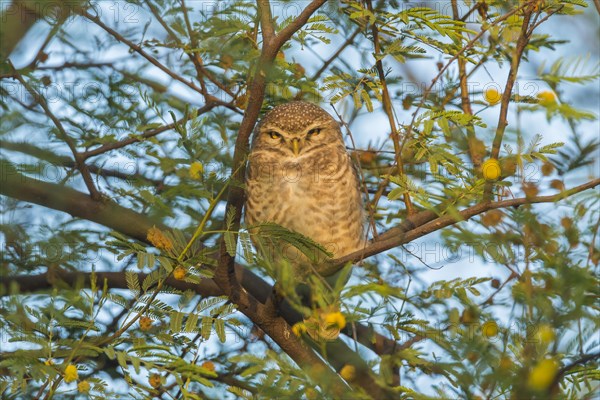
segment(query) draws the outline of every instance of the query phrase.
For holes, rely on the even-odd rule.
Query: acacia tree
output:
[[[52,2],[15,0],[2,9],[2,100],[2,249],[0,391],[4,398],[134,397],[183,398],[585,398],[597,390],[598,331],[598,231],[600,223],[597,168],[598,132],[584,132],[598,116],[573,105],[572,97],[597,83],[598,69],[586,59],[561,59],[562,36],[537,33],[546,23],[577,24],[587,20],[584,0],[399,2],[345,1],[246,1]],[[335,299],[336,309],[308,309],[270,300],[274,279],[250,244],[250,233],[243,224],[244,178],[249,139],[261,112],[296,98],[319,103],[340,120],[354,159],[360,166],[371,240],[364,250],[327,263],[326,274],[340,273],[350,281],[315,295]],[[308,250],[317,244],[272,225],[260,233]],[[540,133],[542,117],[567,129],[559,143]],[[461,271],[448,279],[448,263],[461,263]],[[538,51],[551,60],[534,71]],[[444,268],[427,258],[423,249],[432,249]],[[519,84],[534,73],[534,91]],[[366,132],[360,122],[378,118]]]

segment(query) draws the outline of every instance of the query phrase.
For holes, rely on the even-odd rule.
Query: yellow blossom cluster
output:
[[[67,365],[64,371],[64,380],[67,384],[68,383],[75,381],[78,379],[78,371],[76,366],[72,364],[68,364],[70,365]]]
[[[173,245],[170,239],[164,235],[162,231],[155,226],[154,226],[148,230],[147,234],[147,238],[149,242],[157,248],[163,250],[173,250]]]

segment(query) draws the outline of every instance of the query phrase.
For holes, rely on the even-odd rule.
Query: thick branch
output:
[[[276,315],[275,310],[261,303],[241,286],[236,278],[234,257],[227,250],[223,238],[220,243],[219,264],[215,272],[215,282],[238,307],[240,311],[246,315],[273,339],[291,358],[308,372],[314,380],[324,385],[329,385],[337,392],[342,393],[348,389],[338,375],[333,373],[314,352],[290,332],[290,327],[284,319]],[[311,2],[299,17],[273,38],[268,37],[272,32],[272,21],[267,19],[271,12],[265,8],[271,7],[268,1],[259,1],[258,5],[263,31],[263,45],[256,69],[252,75],[248,105],[240,126],[234,149],[232,181],[242,181],[245,174],[246,157],[248,152],[250,135],[257,120],[264,99],[266,82],[275,57],[281,47],[306,21],[309,17],[325,0]],[[231,225],[228,229],[239,230],[242,208],[245,201],[245,195],[243,189],[237,185],[231,185],[228,195],[226,210],[227,215],[233,211],[234,217]],[[369,387],[372,392],[380,394],[381,390],[374,382]],[[315,366],[320,366],[320,373],[315,374]]]
[[[26,177],[16,171],[10,164],[2,163],[0,170],[0,194],[68,213],[72,216],[92,221],[113,229],[147,244],[147,231],[153,224],[163,229],[167,229],[158,222],[152,221],[145,215],[141,215],[114,203],[106,202],[95,202],[83,193],[61,185],[40,181]],[[260,302],[264,303],[272,290],[272,286],[250,271],[236,264],[236,276],[246,290]],[[378,354],[388,354],[396,346],[395,342],[371,331],[367,326],[357,325],[357,338],[361,343]],[[10,278],[16,279],[22,289],[26,291],[35,291],[49,287],[49,282],[44,275]],[[291,326],[301,320],[302,316],[284,301],[279,312]],[[206,296],[219,295],[225,295],[220,287],[216,293],[211,289],[204,292],[205,287],[216,287],[212,281],[207,283],[202,282],[198,287],[198,293]],[[114,287],[119,287],[120,278],[112,275],[111,282]],[[74,275],[65,274],[62,279],[69,282],[74,281]],[[349,336],[353,336],[349,326],[344,331]],[[371,344],[371,337],[375,335],[375,344]],[[5,283],[8,287],[10,279]]]
[[[11,289],[16,287],[19,293],[37,292],[58,287],[84,285],[89,285],[91,273],[78,271],[71,272],[57,269],[52,269],[45,273],[36,275],[21,275],[3,279],[0,283],[0,297],[11,294]],[[338,370],[347,364],[352,364],[364,373],[368,372],[367,364],[360,365],[360,357],[341,341],[337,340],[325,343],[319,349]],[[368,347],[372,347],[379,354],[388,354],[406,347],[373,332],[367,326],[355,324],[359,341]],[[191,283],[179,280],[172,277],[167,279],[165,285],[182,291],[191,290],[204,297],[223,296],[223,291],[210,279],[204,279],[197,283]],[[244,287],[249,288],[258,299],[264,301],[273,288],[253,273],[238,266],[236,270],[237,277]],[[110,289],[128,289],[126,276],[125,272],[96,272],[99,289],[103,287],[105,281]],[[280,309],[281,314],[291,324],[302,320],[301,316],[285,302]],[[143,273],[137,273],[138,281],[143,282],[147,275]],[[347,336],[352,337],[351,327],[347,327],[344,332]],[[368,386],[369,382],[365,380],[364,384]],[[290,337],[290,341],[298,338]],[[371,389],[378,391],[377,387]],[[375,343],[371,343],[374,337]]]
[[[45,161],[54,165],[60,166],[71,169],[76,168],[76,163],[71,157],[64,155],[59,155],[52,151],[38,147],[26,142],[20,142],[18,143],[0,140],[0,148],[12,151],[15,151],[32,156]],[[100,166],[92,164],[87,166],[88,170],[92,173],[102,177],[112,177],[127,181],[133,179],[147,182],[163,190],[168,187],[162,180],[152,179],[137,173],[129,173],[113,169],[104,168]]]
[[[450,215],[445,215],[437,217],[433,211],[424,211],[407,218],[401,225],[385,232],[364,249],[331,261],[329,266],[323,270],[323,275],[330,275],[336,272],[348,263],[358,261],[409,242],[456,223],[467,220],[477,215],[493,209],[516,207],[527,204],[544,203],[553,203],[571,196],[577,193],[594,188],[600,184],[600,177],[555,195],[545,196],[538,196],[530,198],[518,198],[492,202],[483,202],[458,212],[460,218]]]
[[[70,286],[75,286],[79,284],[89,285],[91,274],[79,271],[71,272],[60,270],[52,269],[45,273],[36,275],[21,275],[3,279],[0,283],[0,295],[8,294],[12,286],[17,285],[20,293],[35,292],[51,288],[57,283],[62,282]],[[212,280],[204,279],[197,283],[190,283],[170,277],[166,280],[166,285],[181,290],[191,290],[203,296],[218,296],[222,295],[222,291],[216,286]],[[99,288],[103,288],[103,282],[106,280],[108,287],[112,289],[128,289],[125,272],[96,272],[97,280]],[[138,273],[139,282],[143,282],[147,275],[144,273]]]
[[[146,232],[154,224],[145,217],[111,202],[95,202],[83,193],[64,186],[39,181],[26,177],[3,163],[3,177],[0,187],[0,194],[67,212],[72,215],[99,223],[142,241],[146,241]],[[461,219],[446,215],[436,218],[436,214],[431,211],[421,212],[410,217],[399,226],[383,234],[363,252],[356,253],[335,262],[341,264],[379,253],[427,234],[492,209],[535,203],[554,202],[580,192],[600,185],[600,178],[552,196],[540,196],[529,199],[523,198],[478,204],[460,212]],[[246,314],[270,336],[280,343],[284,351],[294,355],[296,361],[304,365],[316,362],[320,363],[319,359],[289,332],[289,324],[298,319],[283,309],[281,314],[287,319],[275,318],[267,313],[263,304],[255,299],[265,298],[270,292],[270,286],[255,275],[239,267],[235,269],[237,278],[242,284],[246,304],[256,308],[245,308]],[[210,295],[221,294],[222,289],[214,291],[218,286],[208,282],[198,286],[199,291],[204,284],[211,285],[204,287]],[[378,354],[384,354],[394,348],[391,341],[378,350]],[[40,285],[46,278],[28,279]],[[120,282],[117,276],[105,275],[116,283]],[[370,390],[381,390],[375,386],[369,386]]]
[[[92,200],[85,194],[65,186],[44,182],[29,178],[15,171],[13,167],[3,163],[1,169],[0,194],[65,212],[73,216],[93,221],[136,239],[146,243],[147,229],[154,225],[164,228],[160,223],[149,220],[147,216],[138,214],[130,210],[108,201],[100,203]],[[423,211],[409,217],[398,226],[383,233],[365,249],[333,261],[331,269],[377,254],[424,236],[432,232],[493,209],[512,207],[528,204],[555,202],[600,185],[600,179],[596,179],[554,195],[512,199],[495,202],[479,203],[460,212],[461,220],[448,215],[438,217],[434,211]],[[237,266],[236,274],[243,287],[259,301],[264,303],[272,287],[250,271]],[[299,315],[289,308],[280,310],[291,325],[300,319]],[[377,353],[386,355],[394,342],[382,340],[384,344]]]
[[[141,215],[104,198],[99,201],[95,201],[86,194],[65,186],[46,182],[27,177],[18,172],[12,165],[2,162],[0,172],[0,194],[20,200],[37,204],[46,207],[65,212],[74,216],[98,223],[114,230],[141,241],[145,241],[148,229],[155,225],[161,227],[162,223],[151,221],[147,216]]]
[[[258,0],[257,3],[259,16],[263,39],[265,43],[270,42],[275,35],[274,23],[272,19],[272,14],[270,8],[270,0]]]

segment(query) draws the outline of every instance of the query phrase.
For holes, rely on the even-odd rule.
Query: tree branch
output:
[[[357,28],[338,49],[338,50],[331,55],[323,64],[319,70],[310,78],[312,81],[316,81],[328,68],[335,60],[337,60],[340,55],[348,46],[352,44],[355,38],[360,34],[361,30],[360,28]]]
[[[274,23],[272,19],[272,14],[270,8],[270,0],[257,0],[257,4],[260,21],[261,28],[264,44],[268,43],[272,40],[275,35]]]
[[[67,212],[72,215],[99,223],[146,243],[146,232],[154,223],[144,216],[110,202],[95,202],[85,194],[63,186],[31,179],[2,164],[2,185],[0,185],[0,194]],[[446,215],[436,218],[436,214],[431,211],[420,212],[410,217],[399,226],[384,233],[374,242],[362,252],[355,253],[333,262],[341,265],[379,253],[427,234],[492,209],[536,203],[554,202],[600,185],[600,178],[552,196],[540,196],[529,199],[523,198],[478,204],[460,212],[461,219]],[[280,315],[286,318],[274,318],[260,301],[264,301],[272,289],[270,285],[243,267],[235,266],[236,277],[242,285],[248,307],[245,314],[275,340],[284,344],[280,346],[301,365],[322,362],[289,332],[289,326],[301,318],[296,312],[284,304],[280,311]],[[367,346],[379,354],[391,354],[397,347],[396,343],[377,334],[374,345]],[[49,284],[46,276],[33,277],[16,277],[18,283],[33,290]],[[203,282],[194,290],[205,291],[204,295],[225,295],[222,288],[211,281]],[[378,392],[382,398],[387,395],[370,380],[368,374],[362,374],[360,385],[369,388],[370,393]],[[365,344],[370,343],[371,332],[368,327],[358,327],[357,332],[358,341]],[[118,275],[101,275],[116,285],[125,281]],[[168,284],[185,289],[187,284],[179,281],[168,281]],[[70,273],[61,277],[66,281],[75,281],[76,273]],[[6,280],[5,290],[15,278]],[[331,361],[335,364],[339,364],[340,360],[334,357]],[[348,336],[353,334],[349,331],[344,331]],[[165,227],[156,222],[156,226]]]
[[[140,135],[131,136],[122,140],[102,145],[100,147],[81,153],[81,156],[85,159],[105,153],[109,151],[121,148],[137,142],[140,142],[144,140],[155,136],[166,131],[173,129],[186,120],[183,118],[175,122],[156,128],[148,130]],[[210,102],[197,110],[197,115],[203,114],[213,109],[218,104]]]
[[[0,148],[11,151],[16,151],[45,161],[54,165],[60,166],[71,169],[76,168],[76,162],[70,157],[56,154],[52,151],[38,147],[26,142],[20,142],[18,143],[0,140]],[[103,177],[112,177],[127,181],[133,179],[147,182],[162,190],[169,187],[161,180],[149,178],[138,173],[131,173],[123,172],[117,169],[109,169],[96,165],[92,164],[87,166],[90,173]]]
[[[594,361],[600,359],[600,351],[595,353],[587,354],[565,366],[560,369],[554,378],[554,379],[548,390],[550,392],[554,390],[559,384],[563,376],[567,373],[573,368],[579,365],[585,364],[591,361]]]
[[[0,283],[0,296],[10,294],[10,288],[17,285],[21,293],[36,292],[51,288],[58,284],[60,288],[60,282],[69,286],[74,286],[77,284],[90,284],[91,273],[78,271],[72,272],[59,269],[49,269],[46,273],[35,275],[21,275],[13,277],[5,278]],[[176,289],[184,291],[189,290],[206,297],[219,296],[223,294],[213,281],[209,279],[203,279],[198,283],[193,283],[187,282],[170,277],[166,280],[165,284]],[[95,273],[99,283],[99,288],[102,288],[103,282],[106,280],[108,287],[112,289],[128,289],[125,272],[97,272]],[[143,282],[147,275],[144,273],[138,273],[137,275],[139,282]]]
[[[182,83],[201,94],[203,94],[202,89],[192,82],[185,79],[164,65],[144,51],[141,46],[135,44],[102,22],[99,17],[94,16],[85,10],[79,10],[80,15],[88,19],[96,24],[112,36],[118,41],[126,45],[139,54],[148,61],[173,79]]]
[[[24,201],[65,212],[71,215],[97,223],[141,241],[146,241],[147,230],[155,225],[164,229],[162,223],[150,220],[147,216],[139,214],[104,198],[99,201],[95,201],[86,194],[65,186],[46,182],[31,178],[20,173],[10,164],[3,161],[0,165],[0,194]]]
[[[109,201],[96,202],[83,193],[64,186],[40,181],[26,177],[18,172],[10,165],[2,162],[0,170],[0,194],[68,213],[72,216],[89,220],[110,228],[145,243],[148,229],[155,225],[162,229],[168,229],[159,222],[152,221],[145,215],[141,215]],[[366,258],[417,239],[437,230],[493,209],[515,207],[526,204],[555,202],[600,185],[600,179],[596,179],[554,195],[512,199],[478,204],[459,212],[461,220],[450,216],[438,216],[434,211],[423,211],[409,217],[398,226],[383,233],[365,249],[332,261],[328,271],[338,270],[340,265]],[[241,266],[236,266],[236,274],[243,287],[260,302],[264,302],[273,288],[259,277]],[[368,327],[359,326],[357,330],[359,341],[380,355],[392,352],[396,342],[377,335],[375,346],[369,346],[371,332]],[[283,303],[280,312],[291,326],[302,317],[287,304]],[[352,333],[347,326],[345,333],[351,337]],[[225,294],[220,290],[219,295]]]
[[[505,130],[508,124],[507,120],[508,108],[510,101],[512,91],[517,75],[522,55],[529,41],[529,23],[532,13],[531,9],[525,12],[525,13],[519,36],[512,60],[506,84],[502,95],[500,113],[496,131],[492,146],[491,157],[497,159],[499,155],[500,148]]]
[[[468,87],[468,75],[466,72],[466,59],[460,56],[459,56],[457,60],[458,65],[461,106],[464,114],[472,116],[473,113],[469,96],[470,95]],[[474,141],[476,137],[474,126],[471,122],[466,128],[468,141],[467,142],[470,158],[476,168],[481,164],[481,155],[476,153],[474,149]],[[462,20],[459,14],[457,0],[451,0],[453,15],[453,17],[457,22]],[[462,38],[462,32],[461,34],[461,40]]]
[[[109,201],[95,202],[85,194],[65,186],[41,181],[29,178],[17,172],[11,164],[1,163],[0,168],[0,194],[24,201],[33,203],[67,213],[75,217],[92,221],[112,229],[147,244],[147,230],[155,225],[161,229],[169,229],[159,222],[150,220],[147,215],[141,215]],[[264,303],[272,290],[272,286],[255,274],[241,266],[236,265],[236,277],[246,290],[260,302]],[[388,354],[396,344],[393,340],[388,339],[379,334],[375,334],[376,344],[370,345],[374,333],[366,326],[357,324],[357,336],[360,342],[378,354]],[[43,275],[7,278],[6,285],[13,279],[26,291],[35,291],[49,287],[49,282]],[[290,326],[302,320],[302,316],[288,304],[283,302],[279,312],[286,320]],[[218,288],[218,293],[212,289],[197,292],[206,296],[221,295],[226,294],[211,281],[211,283],[200,282],[199,289],[203,290],[204,285],[212,285]],[[115,275],[109,276],[111,284],[119,288],[119,282],[125,282]],[[65,272],[62,278],[68,282],[74,282],[74,275]],[[349,325],[344,332],[351,338],[352,332]],[[188,288],[184,283],[182,289]]]
[[[498,159],[505,130],[508,125],[507,116],[512,92],[517,76],[518,71],[523,53],[529,41],[530,35],[533,33],[529,31],[529,24],[533,11],[531,7],[525,11],[520,33],[517,42],[511,62],[506,84],[502,94],[500,112],[495,134],[492,144],[491,154],[490,157],[494,159]],[[484,193],[484,200],[491,200],[492,197],[493,183],[489,182],[485,184]]]
[[[84,159],[79,152],[75,142],[66,131],[60,120],[53,113],[47,103],[45,98],[35,91],[35,89],[28,84],[21,75],[12,65],[13,64],[9,62],[15,77],[26,89],[42,108],[47,116],[54,124],[58,131],[59,135],[58,135],[68,146],[74,156],[76,167],[81,173],[83,179],[92,199],[99,200],[101,196],[94,184]]]
[[[450,215],[444,215],[436,218],[436,213],[429,211],[423,211],[409,217],[398,226],[387,231],[371,242],[366,248],[329,262],[328,267],[323,269],[323,275],[328,276],[336,272],[348,263],[352,263],[404,244],[461,221],[465,221],[477,215],[493,209],[516,207],[527,204],[544,203],[552,203],[566,198],[583,191],[588,190],[600,185],[600,177],[555,195],[518,198],[492,202],[482,202],[458,212],[460,218]]]
[[[379,39],[379,31],[375,21],[371,26],[371,31],[373,36],[375,63],[382,91],[382,102],[384,110],[386,114],[391,131],[391,136],[395,152],[394,163],[398,168],[398,173],[401,177],[404,173],[404,169],[401,154],[402,149],[400,143],[400,139],[392,105],[391,97],[390,97],[381,56],[381,47]],[[403,197],[406,209],[408,215],[412,215],[414,212],[411,200],[409,194],[405,193]],[[376,208],[379,199],[383,191],[378,190],[378,197],[375,198],[373,208]],[[372,14],[374,12],[371,0],[367,0],[366,3],[369,10]],[[384,183],[379,187],[382,188],[388,183]]]
[[[277,314],[271,303],[262,304],[250,293],[240,286],[235,273],[234,255],[228,253],[223,237],[220,242],[219,263],[214,276],[215,282],[238,307],[240,311],[246,315],[265,332],[301,367],[317,382],[325,388],[341,395],[348,390],[346,384],[301,340],[293,335],[287,322]],[[249,147],[249,137],[258,118],[265,94],[266,83],[275,57],[283,44],[307,21],[311,14],[323,4],[326,0],[312,1],[295,20],[274,37],[269,37],[272,33],[271,27],[273,23],[270,18],[269,1],[259,1],[258,4],[263,34],[263,45],[256,69],[252,76],[248,104],[238,132],[234,150],[232,180],[240,182],[244,180],[246,159]],[[234,214],[232,223],[224,228],[236,231],[240,228],[241,212],[245,199],[244,190],[237,185],[232,185],[229,190],[225,215]],[[375,382],[369,374],[363,373],[357,381],[366,390],[379,398],[390,397]],[[356,365],[357,369],[363,370],[362,365]]]

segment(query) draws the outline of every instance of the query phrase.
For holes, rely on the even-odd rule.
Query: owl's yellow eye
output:
[[[274,131],[269,131],[268,133],[271,138],[274,139],[280,139],[282,137],[281,134],[278,133]]]
[[[321,132],[321,128],[315,128],[311,129],[308,133],[308,136],[317,135]]]

